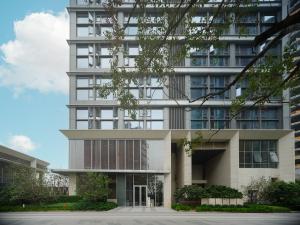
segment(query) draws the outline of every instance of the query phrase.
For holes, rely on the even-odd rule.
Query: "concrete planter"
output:
[[[223,205],[230,205],[230,201],[229,198],[225,198],[221,199],[223,200]]]
[[[243,205],[244,203],[243,199],[233,198],[202,198],[201,201],[201,205]]]
[[[202,201],[200,200],[180,200],[179,203],[184,205],[197,206],[202,204]]]
[[[215,205],[222,205],[223,203],[222,202],[222,198],[215,198]]]

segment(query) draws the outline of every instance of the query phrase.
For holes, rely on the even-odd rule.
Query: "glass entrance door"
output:
[[[147,197],[146,199],[147,193],[147,186],[145,185],[134,185],[134,191],[133,195],[134,199],[133,200],[134,202],[134,206],[146,206],[146,201]]]

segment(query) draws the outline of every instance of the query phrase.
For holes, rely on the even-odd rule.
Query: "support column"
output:
[[[279,171],[279,179],[288,182],[294,182],[295,180],[295,160],[294,139],[294,132],[292,131],[286,135],[282,137],[278,140],[278,153],[279,163],[278,167]]]
[[[240,131],[236,132],[230,140],[229,144],[229,148],[227,150],[230,154],[230,187],[237,189],[239,188],[239,147],[239,132]]]
[[[192,183],[192,156],[187,154],[184,148],[183,150],[184,167],[184,180],[183,185],[191,185]],[[187,140],[191,141],[191,132],[189,131],[186,138],[187,138]]]
[[[76,191],[77,175],[75,174],[70,174],[69,177],[69,196],[71,196],[76,195]]]
[[[191,185],[192,183],[192,157],[187,154],[184,148],[184,146],[183,146],[179,149],[177,149],[177,164],[176,168],[177,182],[177,188],[183,187],[185,185]],[[189,131],[186,136],[187,140],[191,140],[191,134]]]
[[[164,166],[164,170],[169,171],[169,173],[164,175],[164,207],[166,207],[171,208],[172,198],[173,193],[172,192],[172,185],[171,162],[171,132],[169,132],[165,138],[164,141],[165,157]]]

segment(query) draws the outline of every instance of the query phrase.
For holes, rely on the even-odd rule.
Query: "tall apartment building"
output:
[[[176,188],[191,184],[206,185],[218,184],[240,189],[252,180],[263,176],[288,181],[295,181],[294,133],[290,129],[289,106],[274,101],[261,108],[250,108],[233,120],[229,120],[229,105],[236,96],[236,86],[221,96],[210,99],[203,106],[199,107],[199,101],[189,104],[178,91],[160,86],[154,77],[146,78],[139,87],[133,85],[130,90],[133,95],[140,99],[140,108],[136,120],[132,120],[127,111],[119,108],[117,100],[111,94],[106,100],[97,96],[96,87],[110,81],[110,65],[109,42],[103,34],[113,26],[107,22],[107,14],[101,2],[96,0],[70,0],[69,12],[70,16],[70,70],[68,74],[70,81],[70,100],[69,104],[70,128],[61,131],[69,140],[69,169],[53,171],[69,175],[70,179],[70,195],[76,194],[76,186],[81,174],[91,171],[107,173],[111,180],[111,193],[109,198],[114,200],[121,206],[160,206],[171,207],[173,193]],[[207,51],[196,52],[175,66],[177,88],[192,98],[224,88],[254,55],[251,44],[254,36],[281,19],[284,10],[281,1],[260,1],[258,8],[241,18],[240,23],[231,25],[229,30],[221,39],[226,45],[220,49],[215,49],[214,53]],[[139,51],[137,39],[137,21],[134,16],[125,32],[124,47],[128,49],[128,57],[118,56],[125,67],[134,67],[134,59]],[[210,141],[195,148],[191,157],[187,154],[180,143],[185,138],[191,140],[200,131],[204,140]],[[133,5],[133,1],[128,0],[116,11],[120,24],[125,24]],[[202,18],[210,15],[212,4],[206,4],[193,19],[200,27],[203,22]],[[283,45],[279,45],[271,50],[276,55],[281,55]],[[237,34],[241,27],[246,27],[247,35]],[[211,138],[212,133],[219,128],[223,129]],[[244,83],[239,85],[242,91],[248,84]],[[153,17],[159,14],[148,9]],[[168,97],[176,98],[180,106],[173,100]],[[148,100],[152,96],[150,105]]]

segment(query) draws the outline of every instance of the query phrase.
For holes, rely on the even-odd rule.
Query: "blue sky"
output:
[[[30,74],[41,70],[34,68],[34,62],[30,62],[30,68],[25,67],[26,61],[22,62],[18,65],[20,56],[14,56],[11,52],[11,48],[2,48],[0,51],[1,56],[0,65],[0,101],[1,105],[0,116],[0,144],[8,146],[12,145],[15,136],[25,136],[29,138],[27,154],[34,156],[47,161],[51,163],[50,168],[67,168],[68,162],[68,144],[67,140],[58,130],[68,128],[68,111],[66,105],[68,101],[67,91],[63,90],[64,84],[60,88],[59,81],[51,80],[44,81],[45,76],[37,77],[30,77]],[[0,46],[7,44],[10,41],[14,41],[16,38],[14,27],[14,21],[22,21],[25,17],[35,13],[39,13],[44,12],[55,16],[59,13],[64,11],[68,3],[68,0],[48,0],[44,1],[38,0],[9,0],[2,3],[0,9]],[[21,43],[21,47],[15,43],[12,47],[16,48],[20,48],[19,53],[25,49],[26,38],[21,37],[27,31],[31,21],[37,21],[28,19],[26,24],[19,24],[25,28],[19,28],[19,32]],[[65,64],[60,67],[59,75],[53,75],[51,79],[56,79],[56,77],[68,76],[60,71],[65,69]],[[46,65],[39,65],[49,70],[47,66],[51,60],[51,51],[48,56],[45,56]],[[63,43],[58,43],[58,45],[65,45],[64,38],[57,40]],[[27,72],[21,73],[23,67]],[[44,57],[42,51],[39,57]],[[48,72],[54,74],[55,70]],[[19,84],[15,87],[14,82]],[[38,84],[42,88],[37,88]],[[50,42],[49,47],[53,45]],[[36,33],[36,30],[31,31]],[[5,55],[8,60],[5,60]],[[26,75],[30,81],[27,80]]]

